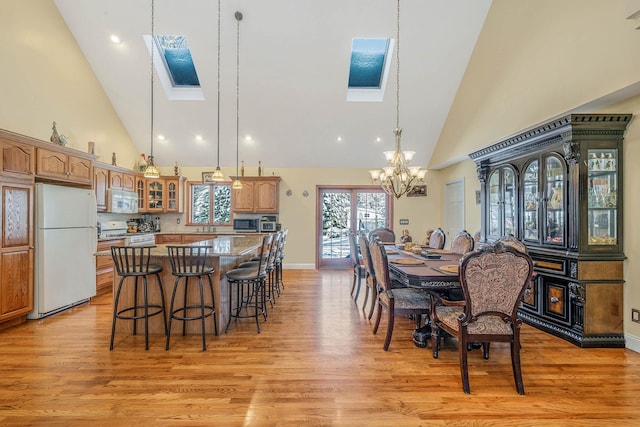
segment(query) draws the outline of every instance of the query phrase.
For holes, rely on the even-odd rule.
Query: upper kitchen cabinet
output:
[[[518,133],[470,155],[476,163],[481,187],[481,242],[490,242],[510,233],[524,242],[534,262],[536,274],[519,310],[519,316],[528,323],[583,347],[624,347],[623,318],[623,262],[625,258],[622,239],[623,136],[632,115],[626,114],[571,114]]]
[[[61,181],[91,186],[94,180],[93,171],[93,155],[88,155],[84,156],[79,151],[68,149],[61,147],[53,149],[37,148],[36,161],[36,172],[38,177],[43,179]]]
[[[109,189],[118,189],[132,192],[136,191],[136,175],[131,171],[123,171],[109,170]]]
[[[270,177],[238,177],[243,184],[243,188],[239,190],[233,190],[232,195],[232,213],[278,213],[279,209],[279,187],[280,177],[272,176]],[[230,178],[235,180],[235,177]]]
[[[166,212],[180,213],[184,212],[184,186],[186,178],[179,176],[163,176],[156,179],[145,179],[137,181],[137,189],[139,200],[139,212],[157,213]]]
[[[24,179],[33,180],[35,172],[35,146],[10,140],[2,137],[0,133],[0,147],[2,151],[2,160],[0,173],[3,177]]]
[[[95,166],[94,169],[94,191],[96,195],[96,199],[97,211],[102,212],[106,211],[108,207],[108,199],[107,193],[109,186],[109,170],[101,167]]]

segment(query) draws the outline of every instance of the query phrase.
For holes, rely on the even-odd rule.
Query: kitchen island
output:
[[[183,245],[186,246],[213,246],[209,253],[210,265],[216,270],[212,277],[214,290],[216,315],[219,331],[222,331],[228,319],[229,303],[228,287],[225,274],[242,262],[247,260],[256,254],[262,243],[262,236],[238,235],[240,236],[224,236]],[[162,281],[165,299],[167,315],[169,314],[171,297],[176,276],[173,276],[167,250],[168,244],[156,244],[151,251],[151,263],[161,265],[163,269],[160,274]],[[133,285],[123,287],[120,297],[120,307],[131,306],[133,298]],[[156,333],[163,334],[163,323],[160,316],[149,317],[149,333]],[[155,277],[150,276],[148,290],[150,303],[159,302],[160,298],[157,285],[153,284]],[[116,324],[116,332],[125,333],[132,333],[133,322],[119,320]],[[201,334],[200,321],[187,322],[187,334]],[[182,322],[173,321],[172,334],[181,334]],[[195,288],[191,288],[188,297],[189,304],[193,301],[199,301],[199,297],[195,292]],[[113,291],[114,297],[121,276],[114,274]],[[110,251],[102,251],[95,254],[99,256],[111,256]],[[207,321],[207,332],[213,333],[213,325]],[[144,320],[139,320],[138,329],[144,331]],[[176,305],[181,301],[181,297],[176,295]],[[125,280],[134,280],[130,278]]]

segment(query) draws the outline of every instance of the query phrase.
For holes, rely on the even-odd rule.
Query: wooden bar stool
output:
[[[213,318],[215,335],[218,336],[218,327],[215,308],[215,300],[211,275],[216,271],[207,264],[207,255],[212,246],[167,246],[168,254],[172,270],[172,274],[176,277],[171,298],[169,326],[166,341],[166,350],[169,350],[172,323],[173,319],[182,321],[182,336],[186,335],[186,321],[201,320],[202,348],[206,352],[206,331],[205,320],[208,316]],[[188,301],[189,278],[198,278],[197,282],[190,282],[198,285],[199,297],[199,303]],[[181,307],[174,308],[176,295],[181,279],[184,279],[183,303]],[[203,277],[207,277],[210,296],[210,302],[206,302],[203,281]]]
[[[162,315],[166,335],[167,325],[164,295],[160,274],[162,267],[156,264],[150,264],[151,249],[156,246],[151,246],[111,246],[111,254],[115,267],[120,279],[114,300],[112,327],[110,350],[113,350],[116,323],[116,319],[133,320],[133,335],[137,335],[137,319],[144,319],[145,327],[145,349],[149,350],[148,331],[148,318],[157,315]],[[134,295],[132,305],[127,307],[119,308],[119,302],[123,285],[128,277],[134,277]],[[148,297],[148,286],[147,279],[148,275],[155,275],[161,299],[160,304],[149,304]],[[138,303],[138,287],[142,283],[143,301]],[[156,310],[149,313],[149,309]],[[138,278],[143,278],[140,283]]]

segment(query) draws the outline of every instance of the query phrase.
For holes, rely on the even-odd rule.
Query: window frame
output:
[[[187,192],[188,196],[186,226],[225,226],[232,225],[233,221],[233,214],[231,207],[233,192],[231,188],[232,182],[230,181],[224,181],[205,183],[202,181],[187,181]],[[192,222],[193,202],[193,192],[192,187],[196,185],[205,185],[211,187],[209,191],[210,196],[214,195],[214,187],[219,186],[225,186],[229,187],[230,199],[230,205],[229,222],[217,222],[213,221],[215,216],[213,211],[215,204],[215,198],[210,202],[209,209],[209,216],[210,220],[206,223],[202,222]]]

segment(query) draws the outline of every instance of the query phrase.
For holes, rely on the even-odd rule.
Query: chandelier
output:
[[[386,151],[383,153],[389,165],[383,168],[369,171],[372,181],[379,183],[385,192],[398,198],[412,191],[416,186],[425,182],[426,169],[423,169],[419,166],[408,166],[416,153],[413,151],[401,151],[401,138],[402,130],[399,125],[400,109],[400,0],[397,0],[397,17],[396,58],[397,62],[396,81],[396,127],[393,132],[395,136],[395,151]]]

